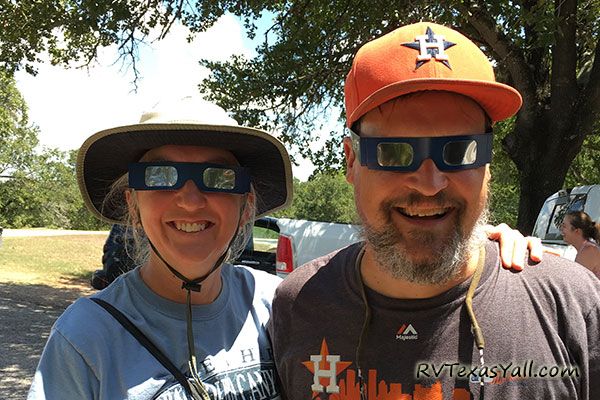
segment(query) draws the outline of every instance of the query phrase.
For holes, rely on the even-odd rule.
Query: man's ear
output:
[[[346,166],[346,179],[349,183],[353,184],[354,177],[353,176],[353,167],[356,159],[356,155],[353,149],[352,143],[352,139],[349,137],[345,137],[343,140],[343,147],[345,156]]]

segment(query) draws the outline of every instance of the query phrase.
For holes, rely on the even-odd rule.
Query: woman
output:
[[[291,168],[288,154],[279,141],[263,131],[239,126],[220,107],[188,98],[170,108],[145,114],[139,124],[106,130],[93,135],[83,145],[79,153],[77,175],[85,203],[96,216],[110,223],[124,223],[132,227],[146,256],[140,267],[116,280],[111,286],[91,297],[104,301],[121,312],[163,354],[155,357],[140,344],[143,340],[127,332],[115,317],[89,298],[79,299],[56,322],[43,354],[29,394],[29,398],[68,399],[130,399],[239,398],[256,396],[268,399],[279,398],[273,361],[265,326],[269,318],[272,295],[279,280],[272,275],[223,263],[227,259],[233,259],[243,248],[256,214],[262,215],[286,206],[291,200]]]
[[[571,211],[566,214],[560,227],[561,232],[565,241],[577,249],[577,254],[575,261],[589,269],[600,279],[600,224],[595,223],[588,214],[582,211]]]
[[[187,98],[172,107],[144,114],[139,124],[101,131],[85,141],[78,155],[77,176],[86,205],[99,218],[108,222],[128,225],[136,238],[140,267],[121,276],[107,288],[89,298],[79,299],[57,320],[46,345],[29,394],[29,399],[236,399],[249,398],[280,399],[271,348],[266,331],[272,296],[279,279],[266,273],[227,264],[243,247],[255,216],[270,213],[289,204],[292,190],[290,160],[281,143],[263,131],[239,126],[221,108],[206,102]],[[504,238],[502,249],[508,264],[519,265],[527,241],[504,225],[490,231],[491,236]]]

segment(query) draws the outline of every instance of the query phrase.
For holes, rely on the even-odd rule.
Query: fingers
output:
[[[505,223],[501,223],[500,225],[494,226],[490,225],[486,225],[485,230],[486,233],[489,239],[493,240],[497,240],[501,239],[502,233],[506,234],[510,232],[511,228],[506,224]]]
[[[512,253],[508,253],[510,252],[511,243],[507,243],[506,246],[507,255],[510,254],[512,259],[506,261],[506,265],[502,264],[506,268],[510,268],[516,271],[521,271],[524,266],[528,243],[527,239],[522,235],[519,231],[510,229],[510,236],[506,239],[512,240]]]
[[[524,267],[528,249],[531,261],[536,262],[541,261],[544,251],[544,249],[539,238],[529,236],[525,237],[517,230],[512,229],[504,223],[497,226],[490,226],[486,227],[486,232],[489,238],[495,240],[499,240],[501,262],[503,267],[507,269],[512,269],[516,271],[521,271]]]
[[[518,235],[524,240],[520,232],[514,231],[506,224],[503,223],[496,226],[487,226],[485,230],[490,239],[499,241],[501,263],[503,267],[507,269],[514,268],[518,270],[522,270],[522,266],[517,265],[513,268],[513,261],[514,257],[515,245],[519,240]]]
[[[542,259],[544,251],[544,247],[542,244],[540,239],[536,237],[528,236],[526,238],[527,242],[527,246],[529,249],[529,256],[532,261],[536,262],[540,262]]]

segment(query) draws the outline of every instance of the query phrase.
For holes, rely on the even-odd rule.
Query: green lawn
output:
[[[102,248],[106,238],[106,233],[100,233],[96,235],[35,237],[14,237],[4,238],[0,250],[0,282],[34,283],[58,283],[64,281],[83,280],[88,282],[93,271],[101,268]],[[269,231],[261,228],[254,228],[256,250],[275,252],[276,246],[276,236]]]
[[[278,239],[278,233],[268,229],[260,227],[254,226],[253,229],[253,236],[256,238]]]
[[[102,267],[101,261],[103,245],[106,239],[106,233],[96,235],[68,236],[36,237],[20,237],[4,238],[3,243],[0,247],[0,282],[46,283],[59,282],[65,280],[89,280],[93,271]]]

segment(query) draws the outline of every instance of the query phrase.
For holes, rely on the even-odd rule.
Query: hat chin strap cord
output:
[[[150,246],[153,251],[165,265],[176,277],[182,281],[182,285],[181,288],[187,290],[189,294],[190,291],[199,292],[201,291],[202,284],[217,268],[221,266],[234,239],[238,232],[237,229],[226,250],[219,258],[208,273],[200,277],[193,279],[189,279],[179,272],[174,268],[164,259],[160,253],[149,239],[148,240]]]
[[[187,307],[186,312],[187,339],[188,345],[188,353],[189,357],[188,364],[192,377],[190,384],[191,395],[194,400],[211,400],[205,386],[200,379],[197,367],[196,354],[194,342],[194,336],[192,324],[192,312],[191,291],[200,292],[202,287],[202,283],[220,267],[225,259],[239,231],[239,227],[245,208],[245,202],[241,208],[235,233],[232,237],[225,251],[219,258],[208,273],[200,277],[193,279],[189,279],[179,272],[168,263],[156,248],[148,237],[148,241],[152,250],[164,264],[176,277],[182,281],[181,288],[187,291],[186,300]],[[141,226],[141,217],[139,220]]]

